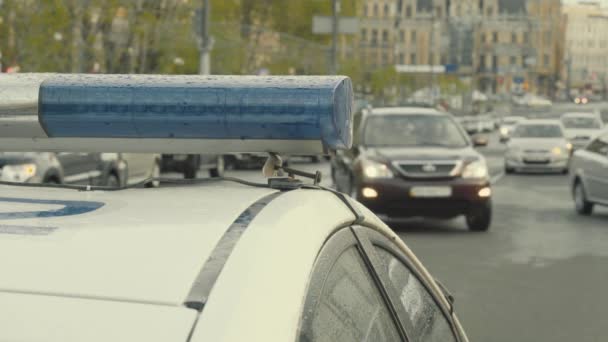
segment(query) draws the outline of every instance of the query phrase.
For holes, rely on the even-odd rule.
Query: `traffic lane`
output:
[[[578,216],[574,211],[568,188],[568,177],[557,175],[509,175],[494,186],[494,223],[488,233],[469,233],[462,219],[449,221],[415,220],[394,227],[434,276],[443,281],[456,298],[456,309],[472,341],[605,341],[605,318],[608,313],[608,296],[604,295],[608,282],[608,237],[608,209],[598,208],[592,217]]]

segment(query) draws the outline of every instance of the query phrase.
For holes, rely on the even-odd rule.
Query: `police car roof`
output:
[[[261,199],[278,192],[272,189],[251,187],[227,182],[219,182],[200,186],[151,189],[135,189],[111,192],[1,186],[0,213],[0,306],[11,310],[0,310],[0,327],[3,339],[37,341],[177,340],[192,327],[197,312],[184,306],[205,263],[234,223],[250,219],[249,209]],[[279,336],[278,340],[293,340],[299,316],[297,310],[301,305],[311,268],[323,243],[338,227],[348,225],[356,219],[354,213],[331,191],[304,189],[280,193],[251,220],[216,281],[196,331],[210,340],[220,340],[219,336],[226,333],[226,322],[234,322],[234,334],[245,331],[258,336]],[[253,326],[250,318],[261,308],[282,314],[272,317],[276,324]],[[376,226],[385,226],[363,207],[353,202]],[[100,321],[112,329],[101,333],[95,323]],[[29,321],[34,328],[25,330],[17,322]],[[120,339],[113,333],[120,331]]]

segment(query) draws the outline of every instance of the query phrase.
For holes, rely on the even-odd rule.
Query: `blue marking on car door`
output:
[[[20,198],[0,197],[0,202],[38,204],[59,205],[63,206],[62,208],[49,210],[28,211],[14,212],[0,212],[0,220],[19,219],[38,218],[57,217],[79,215],[94,211],[104,206],[104,203],[92,201],[79,201],[57,200],[46,200],[38,199]]]

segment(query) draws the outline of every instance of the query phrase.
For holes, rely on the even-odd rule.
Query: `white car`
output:
[[[500,127],[500,140],[501,142],[505,142],[509,140],[510,136],[511,133],[513,129],[518,123],[523,121],[527,119],[526,118],[521,116],[508,116],[503,118]]]
[[[604,125],[599,115],[592,113],[566,113],[561,116],[561,121],[565,128],[566,136],[572,143],[575,150],[583,147],[588,144],[592,137],[598,133],[603,129]]]
[[[522,172],[556,172],[567,173],[572,146],[565,137],[564,129],[560,121],[556,120],[540,119],[527,120],[516,125],[507,144],[507,150],[505,156],[505,173]]]
[[[45,122],[43,133],[12,137],[0,126],[0,149],[13,149],[21,145],[36,150],[60,149],[119,152],[200,153],[272,152],[265,167],[268,183],[255,184],[231,179],[211,178],[197,180],[198,185],[114,190],[92,187],[0,185],[0,340],[36,342],[107,341],[276,342],[295,341],[429,341],[468,342],[454,311],[452,297],[437,283],[396,234],[365,207],[344,194],[317,186],[316,182],[282,176],[280,153],[314,154],[350,147],[352,138],[352,85],[346,77],[249,77],[52,75],[39,86],[39,109],[12,122],[13,129]],[[146,106],[161,96],[163,101],[148,111]],[[212,128],[218,115],[226,120]],[[229,115],[237,102],[239,115]],[[121,125],[126,117],[133,128]],[[231,97],[214,96],[227,91]],[[195,107],[190,117],[183,113]],[[173,180],[189,184],[195,180]]]
[[[593,211],[595,205],[601,205],[608,206],[608,131],[604,131],[600,134],[596,135],[588,145],[583,148],[576,151],[573,155],[570,168],[571,180],[571,187],[576,211],[582,215],[590,215]]]

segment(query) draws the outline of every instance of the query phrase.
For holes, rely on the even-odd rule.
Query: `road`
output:
[[[569,192],[568,175],[507,175],[502,174],[504,147],[493,134],[489,147],[479,149],[485,155],[494,179],[494,220],[490,231],[486,233],[472,233],[466,230],[463,219],[445,221],[416,219],[398,226],[392,226],[435,276],[447,286],[456,298],[456,310],[472,341],[510,342],[569,341],[591,342],[608,340],[608,294],[608,209],[597,208],[593,217],[582,217],[575,214]],[[321,170],[325,176],[329,175],[329,163],[316,164],[292,161],[292,167],[308,171]],[[248,171],[229,171],[227,175],[264,182],[260,170]],[[564,110],[553,109],[551,117]],[[322,184],[331,186],[331,182],[327,177]]]
[[[491,146],[480,150],[486,155],[492,175],[500,177],[494,187],[494,222],[488,233],[472,233],[466,230],[463,218],[447,221],[418,219],[393,227],[437,278],[446,284],[456,299],[456,309],[472,341],[536,341],[606,341],[608,337],[606,322],[608,309],[608,209],[598,208],[592,217],[580,217],[574,211],[568,188],[568,175],[510,175],[501,177],[503,148],[493,139]],[[293,167],[310,171],[321,170],[325,175],[329,175],[329,165],[325,163],[317,164],[292,162]],[[230,175],[255,180],[263,181],[259,170],[251,171],[230,171]],[[327,178],[323,184],[332,185]]]

